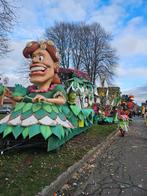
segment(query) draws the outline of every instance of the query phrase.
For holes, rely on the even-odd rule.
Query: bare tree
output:
[[[0,56],[8,52],[9,51],[8,42],[8,36],[7,36],[8,34],[11,30],[14,24],[15,18],[15,14],[14,12],[15,8],[13,4],[8,0],[0,0]]]
[[[111,80],[114,74],[116,63],[118,59],[116,55],[116,51],[111,47],[110,42],[112,40],[112,36],[103,29],[100,24],[96,23],[89,25],[82,23],[56,23],[54,27],[48,28],[45,35],[47,39],[52,39],[57,46],[61,55],[61,66],[65,68],[73,67],[78,70],[82,70],[86,72],[89,76],[92,83],[95,84],[96,80],[102,75],[104,75],[108,83]]]
[[[97,78],[101,77],[101,75],[104,75],[106,80],[109,82],[112,78],[113,77],[116,65],[118,59],[116,55],[116,51],[111,47],[110,43],[111,39],[112,39],[111,34],[105,32],[105,31],[101,26],[101,25],[97,23],[93,23],[95,24],[89,25],[89,29],[86,33],[85,31],[85,37],[82,49],[83,58],[83,62],[82,69],[86,71],[89,75],[92,83],[95,84]]]
[[[72,35],[71,37],[72,29],[72,24],[64,23],[56,23],[54,27],[48,28],[46,31],[46,37],[49,39],[53,40],[58,48],[60,52],[61,58],[61,63],[62,67],[66,68],[70,68],[69,67],[71,63],[71,55],[72,39]]]
[[[80,70],[82,65],[83,57],[81,52],[83,47],[84,36],[85,30],[85,24],[83,23],[79,23],[81,24],[77,24],[73,25],[72,34],[73,38],[72,36],[72,54],[71,54],[73,65],[72,65],[75,69]]]

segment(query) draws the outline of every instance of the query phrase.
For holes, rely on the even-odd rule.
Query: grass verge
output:
[[[46,149],[27,149],[19,151],[14,151],[8,152],[0,157],[0,190],[1,196],[14,196],[18,195],[23,196],[34,196],[37,192],[41,191],[44,186],[49,185],[53,181],[63,172],[70,166],[79,160],[91,149],[99,144],[111,133],[116,130],[116,125],[93,125],[90,129],[83,133],[77,136],[65,144],[59,149],[56,151],[48,153],[47,154]]]

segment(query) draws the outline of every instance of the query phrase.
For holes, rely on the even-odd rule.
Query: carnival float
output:
[[[52,41],[46,41],[42,42],[32,41],[24,48],[23,53],[24,57],[31,60],[29,78],[30,76],[30,81],[33,85],[29,86],[26,88],[19,84],[16,84],[13,93],[6,87],[1,84],[0,89],[1,103],[2,105],[4,96],[7,96],[15,101],[16,104],[12,112],[0,120],[0,134],[2,138],[3,146],[2,153],[6,150],[25,147],[43,143],[47,144],[47,152],[56,149],[76,135],[77,135],[84,131],[93,124],[93,117],[94,113],[91,107],[93,103],[93,87],[88,79],[87,75],[82,72],[69,69],[63,69],[59,67],[59,55],[57,49]],[[60,75],[63,81],[61,85]]]

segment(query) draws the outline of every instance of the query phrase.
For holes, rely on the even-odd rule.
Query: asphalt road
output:
[[[84,196],[82,195],[94,196],[147,196],[147,127],[143,124],[143,119],[136,117],[131,124],[129,132],[125,137],[118,137],[112,145],[100,156],[96,158],[95,166],[92,171],[89,175],[83,174],[82,178],[75,183],[72,183],[74,187],[67,191],[64,195],[67,196]]]

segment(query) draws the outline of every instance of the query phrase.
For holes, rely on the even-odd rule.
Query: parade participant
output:
[[[145,111],[145,107],[146,106],[142,105],[142,109],[141,113],[143,118],[144,118]]]
[[[147,127],[147,109],[145,109],[144,116],[144,122]]]
[[[128,132],[129,125],[129,121],[128,112],[125,108],[121,107],[123,108],[119,109],[118,116],[119,122],[119,126],[120,136],[125,137],[123,136],[127,133],[125,132]]]

